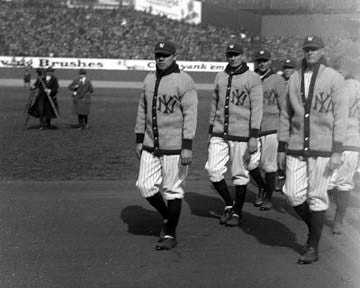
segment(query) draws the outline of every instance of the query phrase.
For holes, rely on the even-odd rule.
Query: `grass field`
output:
[[[172,287],[225,287],[238,285],[242,287],[315,288],[321,287],[340,288],[356,288],[359,282],[359,203],[352,200],[346,222],[347,237],[335,237],[329,233],[330,221],[328,216],[322,238],[321,251],[321,261],[312,266],[300,267],[295,264],[301,246],[305,240],[305,228],[287,202],[284,195],[277,192],[274,196],[274,208],[269,211],[261,211],[252,205],[256,193],[248,193],[244,209],[244,222],[240,227],[232,229],[217,224],[218,216],[222,213],[223,203],[218,195],[211,189],[204,167],[207,156],[207,138],[210,97],[211,91],[199,90],[198,128],[193,147],[194,160],[190,169],[180,224],[178,230],[179,246],[168,253],[158,253],[154,248],[161,225],[159,216],[140,196],[136,190],[135,183],[138,172],[138,161],[135,156],[135,143],[134,128],[138,99],[140,91],[136,89],[96,89],[89,120],[90,130],[76,130],[77,119],[71,112],[71,95],[65,88],[61,89],[58,97],[61,119],[53,121],[54,129],[39,131],[38,119],[29,119],[28,130],[24,128],[24,109],[29,91],[22,87],[3,87],[0,91],[0,248],[0,287],[8,288],[29,287],[97,287],[155,288]],[[249,190],[256,192],[254,185],[249,185]],[[335,211],[330,209],[331,218]]]
[[[0,180],[5,181],[22,180],[45,181],[72,180],[117,180],[133,178],[135,182],[138,171],[138,162],[135,156],[135,140],[134,129],[138,99],[140,91],[136,89],[96,89],[96,94],[93,99],[89,121],[90,129],[81,131],[76,130],[77,118],[71,111],[71,99],[70,92],[65,88],[60,89],[58,98],[61,120],[53,120],[54,129],[43,131],[39,131],[39,120],[31,117],[25,130],[24,126],[24,109],[29,93],[28,89],[21,87],[2,87],[0,94],[0,113],[1,117],[0,128],[1,142],[0,163]],[[207,155],[206,147],[210,99],[210,91],[199,91],[199,111],[197,135],[194,144],[194,161],[189,175],[190,179],[206,177],[203,169]]]

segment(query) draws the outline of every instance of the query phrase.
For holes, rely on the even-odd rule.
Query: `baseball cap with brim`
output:
[[[230,53],[243,54],[244,52],[243,47],[238,43],[230,43],[226,48],[226,54]]]
[[[319,49],[324,47],[325,45],[321,37],[317,36],[307,36],[304,40],[302,49],[309,48],[314,48]]]
[[[297,67],[296,62],[292,59],[287,59],[283,62],[283,66],[281,67],[286,68],[295,68]]]
[[[176,49],[175,44],[170,41],[161,41],[157,43],[156,44],[154,49],[154,53],[157,54],[171,55],[176,53]]]
[[[53,67],[49,67],[45,70],[48,72],[54,72],[55,71]]]
[[[254,57],[255,60],[266,59],[264,60],[269,60],[271,57],[271,53],[267,50],[264,49],[262,50],[257,51]]]
[[[86,70],[84,69],[80,69],[79,72],[80,75],[85,75],[86,74]]]

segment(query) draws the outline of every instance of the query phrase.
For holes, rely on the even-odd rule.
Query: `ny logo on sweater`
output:
[[[264,103],[267,105],[274,106],[272,105],[277,105],[276,97],[276,93],[275,95],[274,91],[264,91]]]
[[[232,94],[231,103],[235,104],[237,106],[243,106],[248,95],[247,91],[241,91],[238,89],[234,89],[236,90],[232,90]]]
[[[353,101],[352,105],[350,105],[349,116],[349,118],[353,118],[360,119],[360,99],[358,98]]]
[[[177,101],[176,97],[168,95],[159,95],[158,100],[159,98],[158,105],[158,111],[166,114],[170,114],[174,112],[175,104],[176,106]]]
[[[316,95],[315,94],[314,106],[313,104],[313,109],[321,113],[328,113],[331,109],[332,111],[332,106],[333,104],[331,100],[331,96],[328,94],[323,93],[325,92],[321,92]]]

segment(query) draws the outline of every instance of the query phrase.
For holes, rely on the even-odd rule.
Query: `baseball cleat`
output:
[[[299,264],[311,264],[317,261],[318,261],[318,251],[314,248],[309,246],[307,247],[306,248],[306,252],[299,258],[298,263]]]
[[[219,223],[220,225],[224,225],[231,219],[233,212],[232,208],[226,208],[225,207],[224,212],[220,219]]]
[[[231,218],[227,221],[225,225],[231,227],[235,227],[240,225],[241,223],[241,218],[238,214],[234,213],[233,213]]]
[[[255,207],[259,207],[263,204],[265,195],[265,190],[263,188],[259,188],[258,194],[254,202],[254,205]]]
[[[270,210],[272,208],[272,204],[270,200],[263,200],[265,201],[261,204],[260,209],[260,210],[264,211],[266,210]]]
[[[175,238],[173,237],[165,236],[161,241],[156,244],[156,250],[160,251],[161,250],[170,250],[176,246],[177,244],[177,242]]]

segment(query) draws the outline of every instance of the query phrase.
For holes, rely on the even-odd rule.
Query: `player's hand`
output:
[[[286,153],[284,152],[278,152],[277,155],[277,159],[278,169],[281,171],[285,171],[286,165]]]
[[[342,164],[343,162],[342,158],[342,154],[341,153],[333,152],[331,155],[329,163],[329,167],[330,171],[332,171],[339,168]]]
[[[136,148],[136,152],[135,150],[136,154],[136,156],[140,161],[142,150],[142,148],[143,144],[141,143],[137,143]]]
[[[186,149],[182,149],[180,157],[181,159],[181,164],[184,165],[190,165],[192,162],[192,150]]]
[[[49,96],[51,91],[50,89],[45,89],[45,91]]]
[[[257,152],[258,148],[258,143],[256,138],[254,137],[250,137],[248,143],[248,150],[250,154],[252,154],[256,152]]]

